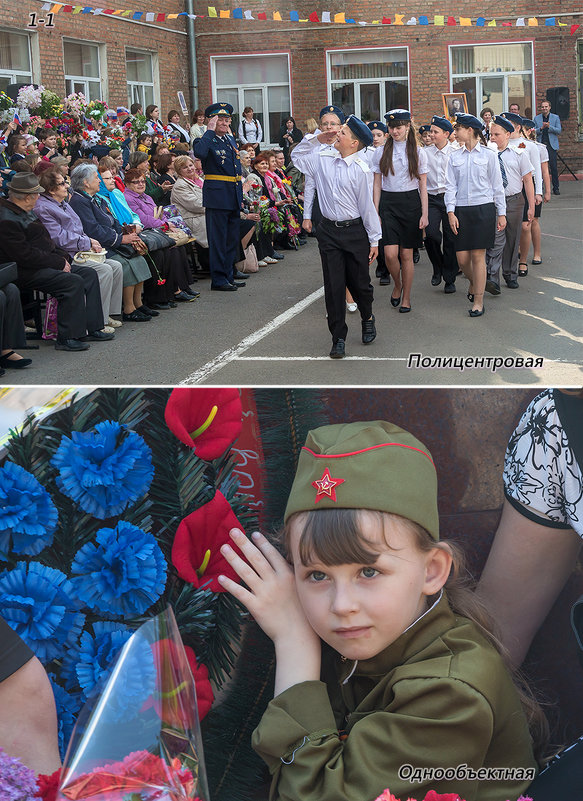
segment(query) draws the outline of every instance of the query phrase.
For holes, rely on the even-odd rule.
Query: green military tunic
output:
[[[325,681],[309,681],[294,685],[272,700],[253,735],[253,746],[268,765],[273,778],[270,801],[372,801],[387,787],[398,797],[422,799],[427,791],[456,792],[466,801],[513,801],[527,788],[537,771],[526,719],[512,680],[499,654],[468,619],[453,615],[445,594],[389,647],[373,658],[359,662],[346,661],[325,645],[322,672]],[[501,768],[500,772],[482,770],[481,779],[469,777],[468,770]],[[443,778],[446,769],[457,770],[455,778]],[[519,769],[514,776],[507,768]],[[438,769],[432,777],[428,769]],[[338,730],[348,733],[344,739]]]

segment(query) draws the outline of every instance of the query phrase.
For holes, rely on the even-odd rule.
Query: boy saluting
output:
[[[367,345],[376,338],[375,318],[372,313],[373,291],[369,275],[369,265],[377,255],[381,231],[380,221],[373,202],[372,193],[373,175],[367,163],[359,154],[362,149],[372,145],[372,133],[361,120],[351,114],[339,131],[324,132],[312,137],[306,137],[294,148],[291,158],[294,165],[315,182],[322,218],[316,233],[322,264],[328,325],[333,341],[330,358],[341,358],[345,357],[345,341],[348,329],[345,320],[345,293],[347,287],[358,306],[362,322],[362,342]],[[333,148],[321,148],[322,144],[333,145]]]

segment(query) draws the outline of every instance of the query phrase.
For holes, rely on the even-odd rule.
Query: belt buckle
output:
[[[335,220],[334,223],[335,226],[339,228],[346,227],[347,227],[347,222],[345,221],[341,221]]]

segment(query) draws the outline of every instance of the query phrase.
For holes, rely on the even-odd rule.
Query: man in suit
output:
[[[201,160],[205,178],[203,186],[203,203],[205,210],[212,290],[229,292],[245,286],[243,281],[235,281],[234,266],[237,257],[240,238],[240,213],[242,200],[241,165],[235,140],[230,129],[233,107],[227,103],[214,103],[206,108],[205,115],[209,120],[207,132],[193,142],[193,154]]]
[[[553,188],[553,194],[560,195],[557,165],[557,152],[559,149],[559,141],[558,137],[562,131],[561,121],[558,115],[551,113],[551,103],[547,100],[543,100],[541,104],[541,113],[535,116],[534,120],[536,128],[537,140],[546,145],[549,157],[549,168],[551,173]]]

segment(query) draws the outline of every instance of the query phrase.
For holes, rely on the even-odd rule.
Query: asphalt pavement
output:
[[[210,292],[210,279],[201,279],[193,287],[202,293],[196,302],[182,304],[148,323],[124,323],[112,342],[94,343],[83,353],[56,352],[52,342],[41,342],[38,351],[22,352],[34,359],[30,369],[9,371],[0,380],[0,385],[53,384],[68,385],[303,385],[496,386],[507,385],[582,386],[583,374],[583,181],[562,181],[560,194],[545,205],[541,222],[543,234],[542,266],[529,266],[529,276],[520,279],[519,290],[502,289],[500,297],[485,295],[485,315],[474,319],[468,317],[467,281],[459,275],[456,294],[444,295],[443,286],[431,287],[431,265],[424,250],[415,271],[411,314],[401,314],[388,303],[392,287],[380,287],[374,276],[377,339],[368,346],[361,345],[359,313],[347,315],[349,327],[344,361],[328,358],[331,342],[326,323],[321,271],[316,240],[312,238],[298,251],[286,251],[283,262],[263,268],[248,279],[246,287],[234,293]]]

